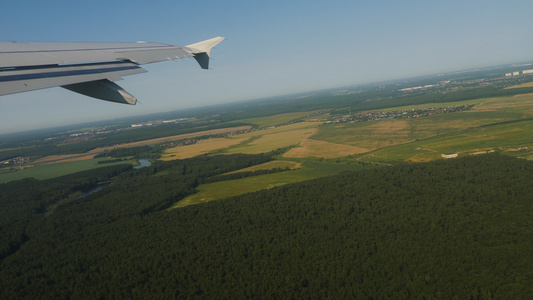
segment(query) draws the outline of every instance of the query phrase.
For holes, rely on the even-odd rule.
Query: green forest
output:
[[[406,164],[362,170],[274,188],[227,199],[176,209],[168,209],[171,205],[194,192],[199,183],[234,179],[219,175],[272,160],[268,155],[240,155],[202,156],[185,160],[155,163],[150,167],[134,170],[128,165],[108,166],[63,177],[40,181],[29,179],[0,184],[1,219],[0,280],[2,299],[102,299],[261,298],[470,299],[525,299],[533,295],[533,179],[533,162],[496,154],[479,155],[420,164]],[[79,195],[102,185],[108,186],[84,198]],[[244,176],[259,176],[252,172]]]

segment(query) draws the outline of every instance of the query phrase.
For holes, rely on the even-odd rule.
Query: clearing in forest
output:
[[[299,182],[310,179],[315,178],[320,176],[311,173],[308,169],[302,167],[302,169],[249,177],[234,180],[230,180],[206,184],[203,184],[197,187],[198,192],[185,198],[178,202],[170,208],[177,208],[211,201],[261,190],[292,183]]]

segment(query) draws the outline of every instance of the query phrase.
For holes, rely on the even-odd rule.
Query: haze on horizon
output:
[[[435,2],[409,1],[394,3],[379,0],[366,3],[359,1],[271,1],[264,3],[237,1],[220,2],[212,1],[181,3],[163,0],[155,4],[136,0],[130,1],[71,3],[55,0],[29,5],[23,2],[9,0],[4,4],[0,30],[0,40],[39,41],[132,42],[140,40],[186,45],[220,35],[229,38],[213,49],[211,70],[201,70],[193,59],[144,66],[150,73],[125,77],[119,84],[138,98],[141,103],[130,106],[92,99],[60,88],[55,88],[0,97],[0,134],[21,131],[189,108],[408,77],[533,60],[532,2],[521,0],[500,1],[488,0]]]

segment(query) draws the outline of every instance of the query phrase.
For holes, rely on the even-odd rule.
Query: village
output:
[[[456,112],[463,111],[467,110],[473,107],[473,105],[461,105],[457,106],[452,106],[445,108],[436,107],[420,109],[401,110],[393,111],[383,111],[377,112],[375,111],[358,113],[345,115],[332,121],[328,121],[325,123],[351,123],[371,121],[389,119],[406,119],[417,118],[436,115]]]

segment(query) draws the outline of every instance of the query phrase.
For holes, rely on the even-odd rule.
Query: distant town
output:
[[[421,109],[400,110],[394,111],[382,112],[364,112],[352,114],[345,115],[341,117],[331,121],[327,121],[326,123],[352,123],[370,121],[389,119],[407,119],[424,117],[455,112],[463,111],[471,109],[474,105],[462,105],[458,106],[452,106],[445,108],[436,107]]]

